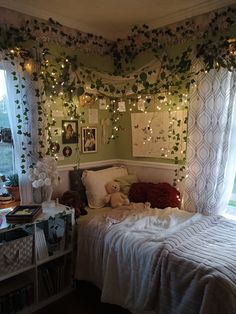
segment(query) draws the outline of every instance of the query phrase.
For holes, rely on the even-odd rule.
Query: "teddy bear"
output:
[[[129,205],[130,203],[128,198],[124,193],[120,192],[120,188],[119,183],[114,181],[109,181],[105,186],[106,190],[108,194],[106,195],[104,199],[106,204],[110,203],[110,205],[113,209],[114,208],[125,205]]]
[[[81,199],[80,194],[79,192],[70,190],[65,192],[64,192],[62,196],[59,200],[60,204],[63,204],[71,207],[74,208],[75,212],[75,217],[77,218],[81,215],[86,215],[87,213],[88,212],[84,209],[84,205]]]

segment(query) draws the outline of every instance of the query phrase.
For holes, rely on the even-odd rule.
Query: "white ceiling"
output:
[[[88,32],[102,36],[109,39],[114,39],[120,37],[124,37],[129,34],[132,26],[145,23],[154,28],[170,24],[181,20],[217,9],[232,4],[236,4],[236,0],[0,0],[0,6],[15,10],[29,15],[45,19],[50,17],[64,25],[77,29],[81,31]]]

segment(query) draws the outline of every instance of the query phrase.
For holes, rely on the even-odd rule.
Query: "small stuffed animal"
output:
[[[106,204],[109,203],[110,203],[111,207],[114,208],[125,205],[129,205],[129,203],[130,203],[128,198],[124,193],[120,192],[119,193],[120,189],[119,183],[114,181],[109,181],[105,186],[106,190],[108,194],[106,195],[104,201],[105,199]]]
[[[76,218],[80,216],[81,215],[86,215],[87,213],[88,212],[84,209],[84,205],[81,199],[79,192],[68,190],[70,191],[66,191],[59,200],[60,204],[63,204],[71,207],[75,209],[75,216]]]

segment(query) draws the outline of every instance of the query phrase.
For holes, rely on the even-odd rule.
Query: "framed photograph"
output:
[[[7,223],[24,223],[31,222],[36,218],[42,213],[42,207],[37,205],[20,205],[12,209],[14,210],[10,212],[6,215],[6,219]]]
[[[97,152],[97,128],[92,128],[94,127],[89,128],[86,127],[82,128],[82,152],[85,153],[92,153]]]
[[[78,121],[76,120],[62,120],[62,143],[65,144],[74,144],[78,143]]]

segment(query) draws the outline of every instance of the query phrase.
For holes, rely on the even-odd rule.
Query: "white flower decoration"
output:
[[[41,160],[37,162],[35,167],[34,168],[29,170],[28,175],[29,180],[31,181],[34,188],[38,188],[44,186],[49,186],[53,187],[57,185],[59,183],[60,179],[57,169],[56,164],[56,160],[52,157],[49,156],[45,157]]]

